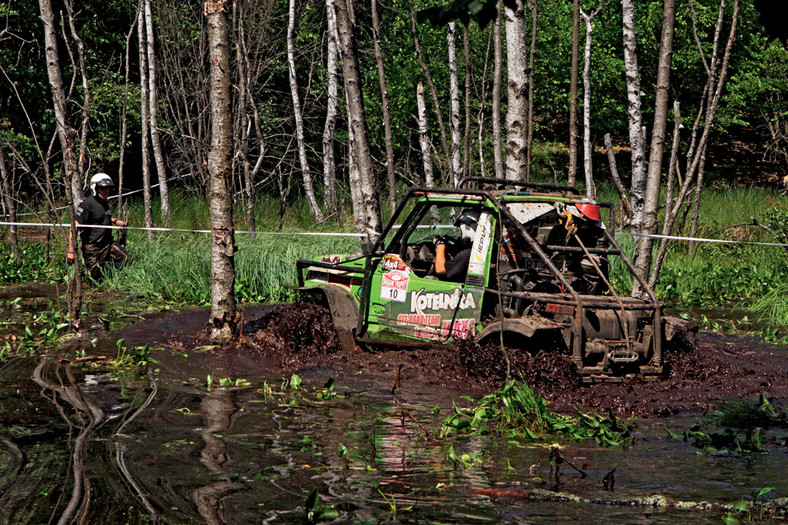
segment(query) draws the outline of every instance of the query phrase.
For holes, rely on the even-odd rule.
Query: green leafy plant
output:
[[[304,505],[306,510],[306,520],[310,523],[315,523],[321,521],[328,521],[333,520],[339,517],[339,513],[333,506],[325,505],[318,509],[320,498],[316,487],[310,493],[305,501]]]
[[[630,433],[635,423],[619,421],[611,412],[607,418],[595,413],[584,413],[577,411],[575,417],[560,415],[549,410],[546,402],[525,383],[509,381],[498,392],[486,396],[477,402],[476,407],[469,409],[460,409],[455,404],[453,413],[444,420],[441,430],[441,436],[446,437],[456,433],[479,433],[499,432],[507,436],[523,438],[530,440],[544,439],[554,435],[576,440],[592,438],[597,442],[606,446],[628,445],[632,440]]]

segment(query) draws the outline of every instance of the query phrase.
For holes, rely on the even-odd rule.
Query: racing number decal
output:
[[[400,302],[405,302],[407,299],[407,291],[409,279],[409,274],[396,270],[382,275],[381,288],[381,299]]]

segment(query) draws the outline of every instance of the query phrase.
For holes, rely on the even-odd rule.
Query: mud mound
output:
[[[293,358],[335,354],[340,353],[341,347],[329,310],[316,304],[300,302],[275,308],[261,318],[246,324],[244,328],[245,335],[250,336],[255,347],[263,353],[289,356]]]
[[[507,377],[507,367],[509,371],[509,377],[517,379],[522,378],[536,391],[549,398],[558,396],[569,390],[575,390],[580,382],[574,365],[568,357],[556,352],[541,350],[533,354],[519,349],[507,349],[506,354],[502,352],[500,345],[492,342],[481,344],[468,340],[459,340],[456,345],[460,361],[469,375],[489,385],[500,385]]]

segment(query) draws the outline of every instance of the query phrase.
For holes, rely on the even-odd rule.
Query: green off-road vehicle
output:
[[[662,373],[663,307],[649,286],[638,277],[633,266],[614,239],[614,206],[582,197],[574,187],[470,177],[454,189],[410,188],[376,243],[361,254],[323,257],[318,261],[297,261],[300,294],[315,299],[329,307],[344,350],[366,343],[410,344],[443,343],[462,338],[499,342],[516,351],[552,350],[570,356],[585,382],[616,380],[637,374],[649,380]],[[626,268],[639,283],[643,298],[634,298],[616,293],[608,278],[613,263]],[[441,243],[446,259],[461,258],[462,271],[447,275],[436,268],[436,254]],[[462,217],[470,217],[471,229],[462,227]],[[601,209],[607,210],[607,222],[602,222]],[[478,184],[484,189],[468,189],[470,184]]]

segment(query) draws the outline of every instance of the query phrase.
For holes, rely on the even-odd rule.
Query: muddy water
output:
[[[188,334],[198,333],[206,317],[204,310],[158,316],[114,332],[95,329],[96,344],[79,341],[86,354],[114,356],[116,339],[124,337],[128,348],[147,343],[159,344],[149,368],[109,369],[103,361],[67,362],[57,358],[64,353],[53,349],[48,356],[11,359],[0,367],[0,518],[5,523],[91,522],[95,523],[303,523],[307,497],[315,488],[320,497],[318,509],[330,505],[338,523],[536,523],[719,523],[720,513],[666,513],[645,509],[593,504],[539,503],[523,500],[523,489],[553,488],[554,478],[545,447],[494,436],[459,437],[446,442],[433,438],[454,404],[468,404],[461,396],[477,390],[444,380],[445,370],[453,371],[442,357],[429,378],[413,364],[425,357],[389,352],[354,358],[318,359],[297,363],[277,358],[276,352],[199,348]],[[703,454],[684,441],[667,438],[666,427],[679,432],[695,422],[695,416],[674,416],[670,419],[640,420],[636,445],[628,449],[596,447],[593,443],[567,443],[562,455],[588,474],[585,478],[564,464],[559,472],[559,490],[593,498],[624,498],[660,494],[680,500],[735,501],[764,486],[776,488],[768,497],[788,496],[788,457],[783,438],[765,455]],[[467,454],[468,464],[459,467],[446,459],[450,443],[458,455]],[[603,490],[602,478],[616,467],[614,492]],[[318,395],[331,377],[335,380],[333,392]],[[292,389],[289,380],[296,371],[302,386]],[[399,373],[399,387],[391,395]]]

